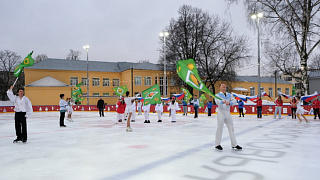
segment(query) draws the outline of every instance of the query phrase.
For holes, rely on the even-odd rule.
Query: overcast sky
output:
[[[157,63],[159,59],[159,50],[162,46],[159,43],[159,32],[169,25],[170,19],[179,17],[177,11],[183,4],[190,5],[197,7],[212,14],[218,14],[220,18],[227,20],[231,23],[235,31],[249,37],[253,50],[253,54],[256,55],[256,34],[253,29],[250,29],[246,20],[244,9],[242,3],[232,5],[229,9],[227,3],[223,0],[0,0],[0,17],[1,27],[0,50],[10,50],[16,52],[24,58],[30,51],[34,51],[33,58],[40,54],[45,54],[51,58],[65,58],[71,49],[81,51],[80,59],[86,59],[86,52],[82,47],[87,44],[90,45],[89,56],[89,60],[100,61],[127,61],[136,62],[140,60],[148,60],[153,63]],[[256,74],[256,67],[250,66],[251,68],[240,71],[239,75],[252,75]]]

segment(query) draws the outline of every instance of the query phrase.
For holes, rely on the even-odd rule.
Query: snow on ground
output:
[[[114,124],[113,120],[117,114],[112,112],[106,113],[104,117],[99,117],[97,112],[74,112],[73,118],[74,122],[66,121],[67,128],[59,128],[59,112],[36,112],[28,122],[28,140],[26,144],[21,143],[13,144],[15,137],[13,113],[0,113],[0,180],[15,180],[19,179],[30,180],[44,179],[49,180],[80,179],[107,180],[111,179],[156,180],[169,180],[192,179],[196,180],[211,179],[238,179],[242,180],[259,179],[288,179],[292,180],[299,179],[314,180],[319,179],[320,173],[319,139],[320,131],[320,120],[315,120],[310,116],[306,117],[311,121],[307,123],[301,123],[288,117],[281,119],[273,119],[273,116],[265,116],[261,119],[257,119],[255,115],[247,115],[243,118],[233,115],[235,131],[238,144],[244,147],[242,151],[231,150],[229,137],[226,126],[224,130],[222,144],[223,152],[214,150],[214,140],[216,128],[216,113],[211,118],[204,114],[200,114],[198,119],[194,119],[190,113],[187,117],[177,114],[177,123],[171,123],[171,118],[164,114],[162,123],[158,123],[156,114],[150,113],[151,124],[144,124],[143,115],[136,115],[136,122],[132,123],[133,132],[125,132],[126,123]]]

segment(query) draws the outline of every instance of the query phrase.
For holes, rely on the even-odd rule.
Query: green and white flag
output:
[[[80,86],[82,85],[82,82],[78,84],[73,88],[72,92],[72,96],[77,96],[82,94],[82,90]]]
[[[200,96],[199,101],[199,106],[203,108],[204,108],[204,101],[207,100],[205,94],[204,93]]]
[[[161,98],[160,89],[158,84],[155,85],[143,91],[142,92],[142,96],[144,100],[144,105],[152,104],[156,104],[161,103]]]
[[[296,90],[297,90],[293,84],[292,91],[292,96],[295,95],[296,95]]]
[[[14,76],[19,77],[25,66],[26,67],[33,66],[34,62],[34,59],[30,56],[33,54],[33,50],[32,52],[28,54],[26,58],[15,68],[14,72]]]
[[[213,97],[218,99],[220,100],[222,99],[218,97],[213,94],[205,85],[201,80],[200,75],[199,77],[198,71],[196,67],[195,63],[193,59],[190,59],[186,60],[181,60],[177,62],[177,70],[176,68],[177,73],[182,80],[186,83],[193,88],[206,93]]]
[[[117,95],[117,96],[121,96],[125,95],[125,94],[128,90],[126,85],[122,86],[121,86],[113,88],[113,89]]]
[[[187,99],[187,103],[192,97],[192,96],[190,92],[186,89],[185,88],[181,88],[184,94],[186,99]]]

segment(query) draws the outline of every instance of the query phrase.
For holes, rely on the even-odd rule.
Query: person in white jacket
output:
[[[135,122],[135,118],[136,106],[135,100],[133,98],[132,103],[132,117],[131,122]]]
[[[142,107],[142,102],[139,100],[137,105],[138,111],[138,115],[142,115],[141,108],[142,110],[141,105]]]
[[[33,110],[31,102],[25,95],[24,97],[24,88],[19,88],[17,92],[18,92],[18,96],[16,96],[14,95],[12,90],[14,86],[11,86],[9,90],[7,91],[7,95],[11,102],[12,100],[14,103],[15,109],[14,107],[15,115],[15,126],[16,134],[17,138],[13,141],[13,143],[17,143],[17,142],[21,141],[24,143],[28,142],[27,141],[27,119],[28,117],[29,119],[33,112]]]
[[[144,105],[142,109],[143,109],[144,113],[145,119],[144,123],[150,123],[149,117],[150,107],[151,106],[149,103],[148,105]]]
[[[161,116],[163,111],[163,106],[162,102],[158,104],[157,104],[155,108],[155,110],[158,114],[158,122],[162,122]]]
[[[218,106],[217,110],[217,127],[215,141],[215,145],[217,150],[224,150],[221,146],[221,140],[224,123],[226,124],[229,132],[231,143],[232,148],[235,149],[240,150],[243,148],[236,144],[237,143],[234,132],[233,121],[230,112],[230,105],[232,105],[236,103],[236,101],[231,94],[226,92],[226,84],[222,83],[219,87],[221,92],[217,94],[218,97],[222,99],[222,100],[215,98],[215,101]]]
[[[171,103],[170,101],[169,108],[171,113],[172,121],[171,122],[175,123],[176,121],[175,115],[177,110],[179,109],[178,103],[175,101],[175,97],[173,97]]]

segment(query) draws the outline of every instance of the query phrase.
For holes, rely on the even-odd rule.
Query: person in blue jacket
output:
[[[241,117],[241,112],[243,117],[244,117],[243,108],[244,104],[242,100],[239,100],[238,103],[239,113],[239,117]]]
[[[212,105],[213,105],[212,101],[208,101],[210,102],[207,102],[208,114],[208,116],[211,116]]]

